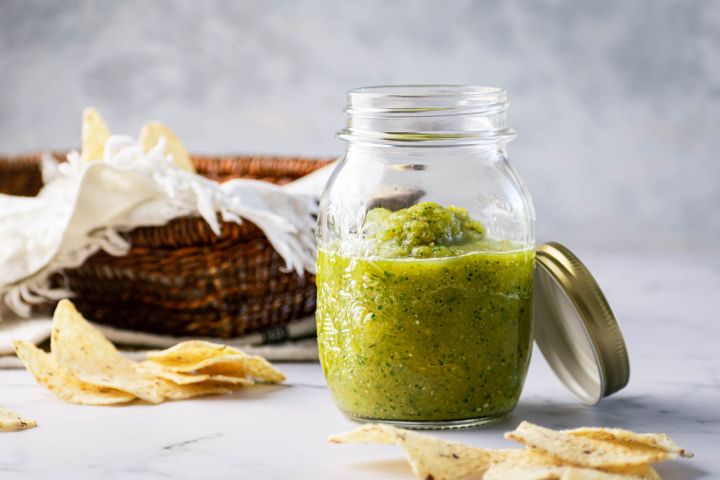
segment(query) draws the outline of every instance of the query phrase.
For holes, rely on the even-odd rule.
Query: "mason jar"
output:
[[[507,96],[503,88],[446,85],[440,86],[382,86],[356,89],[348,93],[347,124],[338,136],[347,143],[347,152],[330,179],[321,200],[318,233],[317,285],[318,289],[317,325],[320,359],[327,383],[339,408],[350,417],[362,421],[381,421],[408,427],[472,426],[489,422],[513,410],[518,400],[528,368],[533,334],[533,277],[535,266],[534,211],[530,195],[509,162],[506,145],[516,134],[506,123]]]

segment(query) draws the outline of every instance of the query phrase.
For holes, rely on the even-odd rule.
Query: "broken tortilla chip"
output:
[[[0,407],[0,431],[17,431],[32,428],[37,426],[37,421],[23,418],[18,414],[1,406]]]

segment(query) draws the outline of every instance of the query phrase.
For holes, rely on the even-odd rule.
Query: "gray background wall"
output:
[[[712,1],[427,1],[423,0],[365,1],[24,1],[0,0],[0,151],[9,152],[78,145],[80,110],[89,103],[97,106],[117,133],[136,133],[146,119],[161,119],[175,129],[193,152],[266,152],[322,155],[341,153],[342,146],[333,136],[343,122],[344,93],[349,87],[388,83],[473,83],[506,86],[512,101],[510,121],[520,135],[510,147],[511,159],[532,191],[538,211],[538,239],[557,239],[582,248],[685,249],[720,250],[720,2]]]

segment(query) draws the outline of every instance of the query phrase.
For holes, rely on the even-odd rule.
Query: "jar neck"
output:
[[[338,135],[343,140],[353,143],[405,146],[443,146],[505,143],[515,138],[515,132],[507,127],[506,112],[508,105],[506,91],[492,87],[457,86],[447,85],[443,86],[395,86],[362,88],[349,92],[346,111],[348,115],[346,127]]]

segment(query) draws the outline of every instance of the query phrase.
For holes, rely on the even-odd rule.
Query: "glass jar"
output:
[[[516,136],[506,125],[507,96],[503,89],[471,86],[385,86],[358,89],[348,93],[347,126],[338,136],[348,144],[346,154],[329,181],[322,198],[319,220],[317,274],[318,298],[317,318],[320,360],[329,387],[339,408],[353,419],[379,421],[417,428],[476,425],[489,422],[511,411],[517,403],[527,371],[531,351],[533,275],[535,265],[534,212],[530,196],[507,159],[506,144]]]

